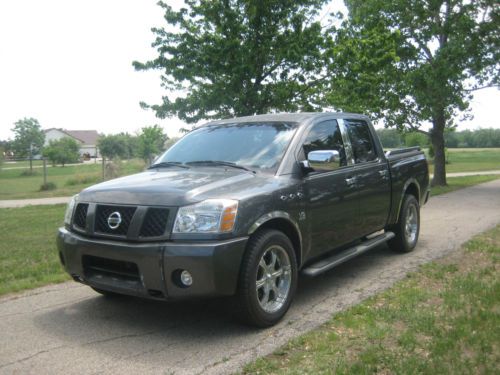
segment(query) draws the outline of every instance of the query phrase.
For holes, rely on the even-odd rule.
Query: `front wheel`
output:
[[[403,201],[398,221],[396,224],[388,229],[394,232],[396,236],[392,239],[388,241],[388,245],[392,250],[400,252],[411,252],[417,244],[420,230],[420,207],[416,198],[412,195],[405,195]]]
[[[262,230],[254,235],[250,240],[243,260],[241,269],[238,295],[241,309],[240,313],[244,321],[252,325],[260,327],[267,327],[276,324],[285,314],[289,308],[296,290],[297,282],[297,267],[295,253],[291,242],[288,237],[278,230]]]

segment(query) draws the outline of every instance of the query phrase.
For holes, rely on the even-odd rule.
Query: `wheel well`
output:
[[[276,218],[277,219],[272,219],[266,222],[259,227],[256,232],[265,229],[274,229],[282,232],[289,238],[293,245],[296,256],[297,263],[297,267],[300,267],[301,261],[301,242],[299,234],[297,230],[293,224],[288,221],[284,219]]]
[[[413,183],[411,183],[406,189],[404,193],[406,196],[406,194],[413,195],[417,200],[420,204],[420,199],[418,187]]]

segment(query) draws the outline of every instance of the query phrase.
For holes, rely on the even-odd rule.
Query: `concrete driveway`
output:
[[[290,339],[317,326],[330,318],[332,314],[387,288],[421,264],[448,254],[473,235],[490,228],[500,222],[500,180],[432,198],[422,211],[422,230],[419,245],[413,253],[404,255],[391,253],[384,245],[315,279],[300,279],[296,299],[284,321],[277,326],[266,330],[258,330],[239,325],[228,311],[228,301],[220,300],[169,304],[126,298],[107,299],[76,283],[66,283],[0,299],[0,373],[67,374],[119,373],[123,374],[152,373],[165,374],[228,373],[238,370],[243,364],[272,351]]]

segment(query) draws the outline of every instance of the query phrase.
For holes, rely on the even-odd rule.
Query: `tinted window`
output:
[[[333,120],[330,120],[314,125],[311,129],[303,145],[303,150],[306,158],[311,151],[326,150],[333,150],[338,151],[340,158],[339,163],[334,165],[327,165],[320,167],[313,167],[317,170],[331,170],[347,165],[347,160],[340,130],[337,121]]]
[[[256,169],[272,169],[277,168],[292,137],[296,128],[295,124],[274,122],[270,123],[248,123],[217,125],[203,127],[186,135],[162,155],[156,162],[174,162],[187,163],[197,161],[222,161],[231,162]]]
[[[362,120],[344,120],[351,143],[353,151],[354,157],[356,163],[360,163],[375,160],[377,156],[374,145],[370,130],[367,123]]]

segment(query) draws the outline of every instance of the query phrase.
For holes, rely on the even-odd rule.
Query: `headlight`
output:
[[[232,231],[235,223],[238,206],[238,201],[226,199],[209,199],[193,205],[181,207],[178,211],[173,230],[174,233],[226,233]]]
[[[69,202],[67,206],[64,218],[64,222],[66,225],[70,225],[73,213],[74,208],[76,203],[78,199],[78,195],[74,195]]]

